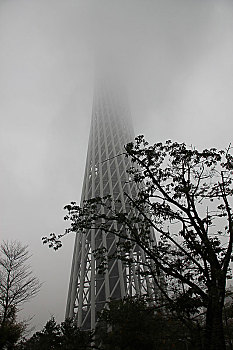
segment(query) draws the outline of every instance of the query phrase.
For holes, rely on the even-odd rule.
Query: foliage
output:
[[[21,342],[16,350],[46,350],[50,349],[59,350],[63,349],[70,350],[88,350],[92,349],[103,350],[139,350],[143,349],[148,350],[158,349],[165,350],[169,350],[174,348],[178,350],[186,350],[188,345],[189,350],[195,350],[199,349],[195,341],[197,333],[192,334],[189,328],[185,327],[180,321],[171,314],[162,312],[153,305],[149,305],[147,298],[129,297],[122,300],[113,300],[109,302],[107,307],[100,313],[98,322],[94,333],[90,331],[84,331],[77,327],[76,323],[72,319],[67,319],[58,325],[53,317],[48,321],[42,330],[37,332],[29,339]]]
[[[198,314],[206,310],[205,323],[205,349],[225,349],[222,314],[225,296],[226,281],[230,276],[229,266],[232,256],[233,233],[232,200],[232,193],[233,159],[230,148],[218,151],[214,148],[199,151],[182,143],[168,141],[164,144],[160,143],[149,145],[142,136],[138,136],[134,143],[130,143],[125,147],[126,157],[130,158],[132,166],[128,171],[129,179],[137,188],[136,195],[132,196],[125,192],[129,209],[125,212],[119,212],[117,202],[109,196],[87,200],[81,208],[74,202],[64,208],[69,212],[65,218],[70,221],[70,226],[64,233],[74,232],[85,233],[85,229],[98,228],[104,231],[113,233],[121,239],[115,256],[131,263],[130,251],[135,243],[147,254],[145,263],[149,273],[153,278],[163,297],[178,316],[184,320],[196,319]],[[43,241],[55,249],[60,248],[62,235],[58,236],[51,234],[49,238],[44,236]],[[153,237],[152,230],[156,233],[156,241]],[[119,225],[110,225],[116,221]],[[105,260],[112,258],[105,255]],[[108,207],[106,211],[100,209]]]
[[[170,315],[158,311],[154,305],[149,305],[145,298],[135,298],[129,297],[118,301],[114,300],[109,303],[107,308],[103,310],[100,316],[96,331],[96,335],[101,341],[101,347],[105,350],[116,350],[120,349],[135,350],[147,349],[150,350],[157,349],[166,350],[174,348],[178,350],[186,349],[188,344],[190,350],[197,348],[192,343],[190,330],[184,326],[181,322]]]
[[[1,318],[0,323],[0,349],[8,349],[10,350],[15,348],[15,344],[18,342],[22,335],[25,329],[25,325],[24,322],[20,323],[16,321],[16,313],[15,308],[12,307],[10,311],[8,312],[7,319],[3,323]]]
[[[90,349],[90,345],[92,340],[92,333],[90,332],[80,330],[72,320],[68,319],[61,323],[62,324],[57,324],[53,316],[46,324],[42,330],[37,332],[29,339],[22,342],[19,347],[19,350],[49,350],[51,349],[58,350],[62,349],[67,350],[86,350]]]

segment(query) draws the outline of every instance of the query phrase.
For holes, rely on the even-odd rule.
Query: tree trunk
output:
[[[219,299],[220,299],[217,292],[212,294],[214,294],[215,295],[210,295],[210,298],[209,303],[207,309],[206,320],[205,343],[205,350],[226,350],[225,339],[224,335],[223,322],[223,306]]]

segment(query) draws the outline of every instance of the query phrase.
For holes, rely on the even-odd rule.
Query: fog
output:
[[[73,200],[80,200],[91,115],[95,72],[102,67],[114,63],[125,78],[129,95],[130,107],[136,134],[144,134],[151,143],[168,139],[187,142],[201,148],[210,147],[226,148],[232,140],[233,82],[233,1],[201,0],[94,0],[0,0],[0,165],[1,169],[0,188],[1,225],[0,230],[1,239],[18,240],[28,245],[32,255],[31,264],[35,275],[39,277],[43,285],[38,296],[22,308],[21,317],[34,316],[32,323],[38,330],[53,314],[60,323],[64,317],[74,239],[72,235],[64,239],[63,248],[55,252],[42,245],[41,237],[51,232],[62,233],[65,227],[63,206]]]

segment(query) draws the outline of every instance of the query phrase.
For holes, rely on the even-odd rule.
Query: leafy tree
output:
[[[227,278],[230,276],[229,265],[232,258],[233,231],[232,200],[232,194],[233,158],[229,149],[219,151],[214,148],[199,151],[182,143],[168,141],[164,144],[160,143],[149,145],[142,136],[138,136],[133,143],[129,143],[125,148],[126,157],[130,158],[133,166],[128,170],[129,180],[137,186],[137,194],[133,197],[125,193],[130,209],[125,212],[119,212],[117,203],[110,196],[92,199],[85,202],[82,208],[73,202],[65,207],[68,213],[65,219],[70,220],[70,227],[64,232],[83,232],[87,229],[99,227],[104,231],[116,234],[120,239],[117,256],[123,260],[127,257],[132,249],[133,244],[137,244],[145,252],[147,259],[144,264],[147,264],[148,272],[153,278],[164,298],[174,311],[185,319],[196,319],[199,314],[205,311],[205,339],[204,350],[222,350],[226,349],[223,322],[223,311]],[[51,234],[49,238],[45,237],[43,241],[56,249],[61,246],[61,236]],[[107,206],[111,213],[106,216],[100,208]],[[156,234],[157,240],[153,240],[151,233],[152,228]],[[120,223],[115,230],[116,225],[109,225],[113,221]],[[162,283],[158,273],[162,273]]]
[[[16,313],[14,308],[12,308],[8,313],[7,318],[4,323],[0,322],[0,349],[6,349],[11,350],[15,349],[15,344],[18,342],[22,335],[25,329],[25,324],[22,322],[17,322],[16,319]]]
[[[72,320],[68,319],[61,323],[62,324],[57,324],[53,316],[46,324],[42,330],[37,332],[29,339],[22,342],[19,347],[19,350],[64,350],[86,350],[90,349],[90,345],[92,340],[92,333],[80,330],[77,326]]]
[[[37,332],[29,339],[20,343],[19,349],[26,349],[37,350],[57,349],[60,345],[60,329],[59,325],[57,325],[55,320],[53,317],[48,321],[47,322],[42,330]]]
[[[150,310],[150,316],[145,312],[146,306],[142,299],[136,301],[130,298],[129,298],[123,300],[110,302],[107,308],[103,310],[100,316],[97,332],[101,341],[103,349],[110,350],[125,349],[129,350],[146,349],[155,349],[154,333],[153,310]]]
[[[45,325],[42,331],[41,332],[37,332],[26,342],[25,349],[39,350],[39,349],[43,350],[52,349],[57,349],[60,345],[60,328],[56,323],[55,319],[52,317]]]
[[[97,326],[96,333],[96,337],[100,340],[101,346],[104,350],[119,350],[117,349],[137,350],[146,349],[151,350],[155,349],[168,350],[174,348],[178,350],[185,350],[189,345],[189,349],[196,349],[191,342],[191,335],[188,328],[187,328],[178,320],[169,315],[163,313],[154,306],[149,306],[146,298],[128,297],[122,300],[114,300],[108,303],[108,307],[101,312]]]
[[[61,338],[61,349],[68,350],[86,350],[91,349],[91,344],[93,340],[93,335],[91,331],[84,331],[79,328],[75,322],[74,323],[72,319],[66,319],[65,321],[61,323],[61,327],[60,325],[62,335]]]

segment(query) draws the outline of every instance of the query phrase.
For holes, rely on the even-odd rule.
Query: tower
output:
[[[126,171],[130,164],[128,159],[123,155],[124,145],[133,140],[133,129],[124,93],[120,87],[106,80],[99,82],[95,91],[93,105],[91,126],[82,194],[81,203],[87,199],[106,196],[110,194],[115,200],[119,199],[122,210],[127,210],[127,203],[124,196],[124,191],[132,195],[136,190],[130,182]],[[118,239],[115,235],[92,229],[87,230],[85,234],[77,233],[75,243],[67,302],[66,317],[73,317],[79,326],[85,329],[94,329],[96,322],[96,313],[102,309],[110,299],[121,299],[128,295],[152,294],[154,290],[153,284],[148,276],[142,277],[139,272],[140,264],[127,267],[120,259],[109,260],[105,273],[100,275],[97,271],[97,262],[93,253],[96,249],[105,248],[108,256],[115,252]],[[145,259],[143,252],[135,245],[131,252],[138,262]]]

